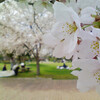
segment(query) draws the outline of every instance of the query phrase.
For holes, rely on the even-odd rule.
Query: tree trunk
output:
[[[37,75],[40,75],[40,70],[39,59],[36,59],[36,63],[37,69]]]
[[[39,49],[37,45],[36,46],[36,57],[35,55],[36,61],[37,71],[37,75],[40,75],[40,68],[39,61],[40,63],[39,54]]]
[[[14,65],[15,65],[15,61],[14,58],[11,58],[11,62],[10,60],[11,64],[11,71]]]

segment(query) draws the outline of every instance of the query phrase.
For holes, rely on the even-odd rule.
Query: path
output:
[[[0,79],[0,100],[100,100],[100,96],[93,90],[90,91],[86,93],[80,93],[76,88],[76,80],[59,80],[43,79],[31,79],[33,78],[27,79],[28,78],[24,79],[15,79],[9,78],[11,79],[7,79],[3,78],[5,79]]]

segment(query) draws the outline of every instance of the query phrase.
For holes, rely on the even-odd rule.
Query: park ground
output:
[[[78,92],[80,91],[76,88],[77,82],[77,77],[74,76],[70,73],[73,71],[66,69],[58,69],[55,67],[62,65],[62,63],[51,63],[53,62],[46,63],[42,62],[40,65],[41,73],[41,75],[37,77],[36,72],[36,64],[32,62],[25,64],[32,69],[31,70],[30,72],[19,73],[18,76],[14,77],[4,78],[0,78],[0,100],[100,100],[100,97],[97,92],[93,89],[90,91],[84,93]],[[4,64],[2,63],[0,63],[0,69],[1,71]],[[70,62],[65,63],[70,67],[72,66]],[[7,69],[10,69],[10,64],[7,64]]]
[[[40,75],[38,77],[46,78],[59,79],[77,79],[77,77],[72,75],[72,73],[71,75],[72,70],[64,69],[57,69],[57,66],[62,66],[63,64],[64,63],[59,63],[55,62],[57,63],[52,62],[48,62],[48,63],[45,62],[41,62],[40,65]],[[16,76],[10,77],[13,78],[31,78],[35,77],[33,78],[37,77],[36,72],[36,63],[34,62],[26,62],[26,67],[29,67],[30,68],[30,72],[25,72],[21,73],[19,72],[18,76],[14,77]],[[66,62],[66,65],[70,67],[72,66],[71,62]],[[4,63],[0,63],[0,70],[2,70]],[[7,66],[8,71],[10,68],[10,64],[8,63],[7,65],[6,63]]]
[[[14,78],[10,78],[5,79],[0,79],[0,100],[100,100],[100,96],[94,91],[96,90],[92,90],[88,92],[84,93],[79,92],[76,88],[76,80],[56,80],[40,78],[16,78],[18,79]]]

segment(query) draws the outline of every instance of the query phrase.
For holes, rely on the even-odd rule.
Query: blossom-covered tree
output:
[[[0,4],[0,5],[2,8],[0,10],[1,10],[0,17],[0,28],[1,32],[0,33],[1,37],[0,41],[1,41],[2,48],[0,49],[1,53],[3,51],[5,51],[5,53],[14,53],[14,55],[19,55],[23,53],[30,53],[30,55],[33,55],[36,60],[37,66],[37,75],[41,74],[40,73],[39,65],[40,57],[42,54],[46,54],[49,53],[50,49],[46,48],[47,47],[43,45],[42,39],[42,35],[46,33],[48,29],[49,28],[50,28],[53,22],[52,21],[53,16],[52,15],[51,13],[46,11],[40,14],[35,13],[32,6],[30,5],[25,6],[24,9],[20,7],[19,3],[15,2],[17,1],[8,0],[4,2]],[[45,51],[45,53],[41,51],[46,50],[44,49],[48,49],[48,52]],[[46,23],[49,21],[51,21],[51,23]],[[45,17],[45,22],[44,20]]]

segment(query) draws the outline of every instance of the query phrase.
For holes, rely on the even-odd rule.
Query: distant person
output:
[[[25,66],[25,64],[23,63],[21,63],[21,72],[25,72],[26,71]]]
[[[64,59],[62,60],[63,66],[65,69],[69,67],[66,65],[66,60]]]
[[[66,60],[64,59],[62,59],[62,63],[65,64],[66,62]]]
[[[63,67],[66,68],[68,67],[66,66],[64,62]]]
[[[14,65],[13,68],[14,73],[15,71],[15,76],[19,75],[18,74],[19,66],[18,65]]]
[[[25,68],[25,64],[23,63],[21,63],[21,67],[24,68]]]
[[[2,71],[6,71],[7,69],[5,64],[2,70]]]

